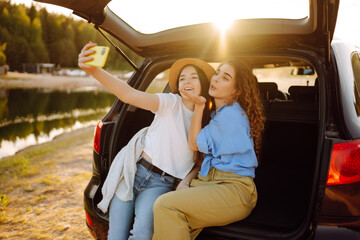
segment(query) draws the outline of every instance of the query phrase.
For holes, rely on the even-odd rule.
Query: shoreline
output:
[[[99,83],[95,78],[90,75],[86,76],[57,76],[49,74],[33,74],[27,73],[9,72],[5,75],[0,75],[0,89],[23,88],[27,89],[34,88],[39,88],[57,90],[63,90],[61,91],[80,89],[88,89],[100,91],[109,91]]]
[[[54,137],[52,140],[45,142],[37,144],[31,145],[17,151],[14,155],[2,158],[14,157],[12,156],[14,156],[26,153],[26,152],[34,150],[36,148],[51,145],[56,143],[60,141],[66,140],[71,138],[76,137],[85,133],[87,133],[92,132],[95,126],[96,125],[92,126],[86,126],[82,128],[75,129],[68,132],[64,132]],[[82,141],[87,142],[89,141],[89,139],[85,139]],[[1,162],[1,158],[0,160]]]
[[[93,131],[93,130],[96,126],[96,124],[93,124],[89,125],[85,125],[79,128],[71,129],[66,129],[61,133],[57,135],[56,135],[50,139],[46,140],[42,142],[31,144],[17,150],[16,151],[6,155],[0,156],[0,162],[6,159],[14,157],[17,155],[22,154],[25,152],[33,150],[44,145],[50,145],[54,141],[58,141],[58,139],[68,138],[72,136],[76,135],[82,132]]]
[[[67,92],[78,91],[109,92],[106,88],[101,85],[95,78],[90,75],[86,76],[57,76],[49,74],[36,74],[12,72],[9,72],[5,75],[0,75],[0,101],[2,100],[6,101],[7,95],[7,91],[11,89],[38,89],[46,91],[65,91]],[[34,142],[34,143],[31,142],[32,145],[27,145],[27,143],[21,143],[24,148],[16,149],[17,147],[9,145],[10,148],[8,152],[0,156],[0,161],[17,155],[18,153],[30,148],[51,142],[63,135],[78,131],[78,129],[88,128],[88,126],[82,126],[81,128],[69,129],[50,139],[48,139],[39,143]],[[93,123],[90,128],[94,128]]]

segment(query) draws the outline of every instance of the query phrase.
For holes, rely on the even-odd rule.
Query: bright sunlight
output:
[[[225,35],[226,31],[230,28],[234,19],[229,19],[223,18],[213,22],[215,26],[219,29],[222,35]]]
[[[200,23],[213,22],[221,31],[225,31],[230,26],[232,21],[236,19],[263,18],[277,18],[300,19],[308,16],[309,10],[309,0],[251,0],[225,0],[221,1],[209,0],[183,0],[179,4],[175,5],[171,2],[164,0],[151,0],[127,1],[113,0],[108,5],[110,9],[135,29],[143,33],[153,33],[176,27]]]

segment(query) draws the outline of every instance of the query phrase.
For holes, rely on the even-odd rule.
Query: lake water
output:
[[[45,142],[50,141],[55,137],[65,132],[69,132],[73,130],[89,126],[95,126],[97,122],[106,114],[114,102],[116,97],[110,93],[106,92],[82,91],[51,91],[36,89],[0,89],[0,158],[14,154],[18,151],[28,146]]]

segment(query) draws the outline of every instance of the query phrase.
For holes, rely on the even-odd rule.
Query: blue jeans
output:
[[[156,199],[161,195],[172,190],[175,178],[168,176],[164,176],[150,171],[137,162],[137,170],[136,172],[133,190],[134,194],[133,200],[129,201],[121,201],[115,194],[110,204],[109,217],[109,225],[108,240],[125,240],[130,239],[143,240],[151,240],[154,232],[153,217],[153,205]]]

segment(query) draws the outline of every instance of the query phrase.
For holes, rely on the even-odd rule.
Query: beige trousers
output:
[[[194,179],[191,183],[191,187],[188,189],[170,192],[162,195],[157,199],[153,207],[154,213],[154,233],[153,240],[180,240],[195,239],[204,227],[217,226],[223,226],[244,219],[249,215],[256,204],[257,198],[257,193],[253,178],[242,176],[232,173],[225,172],[212,168],[205,178],[199,174],[199,179]]]

